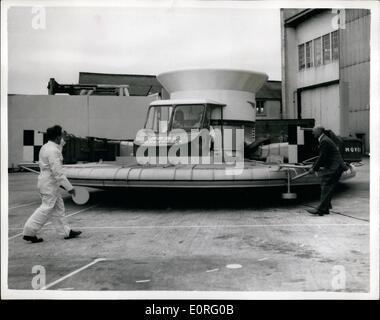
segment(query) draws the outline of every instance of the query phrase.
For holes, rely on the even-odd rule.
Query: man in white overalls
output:
[[[36,237],[38,232],[50,218],[54,226],[58,232],[64,235],[64,239],[76,238],[82,231],[73,231],[64,219],[65,213],[64,203],[60,191],[60,186],[64,187],[71,195],[75,195],[75,190],[62,171],[62,163],[63,159],[61,150],[62,150],[63,135],[62,128],[57,125],[47,129],[47,137],[49,141],[41,147],[39,154],[39,162],[40,172],[37,186],[41,195],[42,203],[29,218],[24,226],[23,235],[23,239],[35,243],[42,242],[44,239]]]

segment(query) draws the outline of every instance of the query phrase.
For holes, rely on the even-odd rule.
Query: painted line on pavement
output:
[[[66,215],[65,218],[75,215],[88,210],[99,206],[101,204],[99,203],[97,204],[96,204],[92,206],[88,207],[73,213]]]
[[[15,235],[8,238],[8,240],[9,240],[13,239],[22,235],[24,233],[21,233],[23,232],[19,233]],[[18,228],[21,229],[23,228]]]
[[[9,207],[8,210],[10,210],[23,207],[29,206],[37,204],[41,204],[41,201],[34,201],[36,202],[32,202],[24,204],[17,205],[13,207]]]
[[[154,228],[160,229],[160,228],[164,229],[197,228],[244,228],[267,227],[316,227],[320,228],[323,226],[333,227],[344,226],[368,226],[368,224],[257,224],[255,225],[193,225],[185,226],[175,225],[141,226],[87,226],[79,227],[82,229],[156,229]],[[9,228],[9,230],[19,230],[23,228]]]
[[[66,218],[80,213],[86,211],[95,207],[99,206],[101,204],[96,204],[92,206],[91,206],[75,212],[65,216],[64,218]],[[23,234],[22,232],[8,238],[8,240],[10,240],[18,237],[22,235]],[[23,228],[19,227],[21,228],[9,228],[9,230],[22,230]],[[44,227],[48,225],[52,224],[52,222],[49,222],[45,224]]]
[[[12,207],[9,207],[8,210],[10,210],[23,207],[30,206],[32,205],[42,203],[40,202],[30,202],[32,203],[23,204]]]
[[[98,204],[94,204],[96,205],[91,206],[75,212],[64,216],[63,218],[67,218],[71,216],[75,215],[88,210],[96,207],[100,205]],[[49,222],[44,225],[46,226],[52,224],[52,222]]]
[[[81,229],[153,229],[157,228],[158,229],[162,228],[163,229],[198,228],[244,228],[267,227],[319,227],[326,226],[330,227],[345,226],[367,226],[370,224],[255,224],[253,225],[191,225],[187,226],[183,225],[168,225],[146,226],[95,226],[81,227]]]
[[[45,290],[59,283],[76,274],[82,271],[99,262],[107,260],[108,259],[103,258],[99,258],[97,259],[96,259],[90,263],[74,271],[59,279],[41,288],[41,290]]]

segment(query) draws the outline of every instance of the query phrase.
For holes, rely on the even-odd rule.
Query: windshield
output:
[[[172,129],[183,129],[189,131],[192,129],[199,129],[202,124],[203,114],[205,109],[204,105],[198,105],[180,105],[175,107],[172,124]]]
[[[155,106],[149,108],[149,111],[146,124],[145,127],[146,129],[150,129],[157,133],[165,133],[168,131],[168,127],[172,111],[173,111],[173,106]]]

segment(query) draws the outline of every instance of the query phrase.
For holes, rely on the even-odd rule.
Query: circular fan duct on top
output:
[[[224,119],[234,120],[255,121],[255,111],[253,107],[255,103],[255,94],[262,86],[269,77],[264,73],[244,70],[224,69],[189,69],[185,70],[180,70],[162,73],[157,76],[158,80],[162,85],[170,94],[170,99],[208,99],[217,101],[226,105],[224,112]]]

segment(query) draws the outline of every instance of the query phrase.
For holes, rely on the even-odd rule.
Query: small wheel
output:
[[[76,186],[75,189],[75,196],[72,196],[73,202],[79,205],[83,205],[87,203],[90,197],[88,189],[84,187]]]
[[[297,194],[295,193],[283,193],[282,195],[282,199],[286,199],[288,200],[295,199],[297,198]]]

